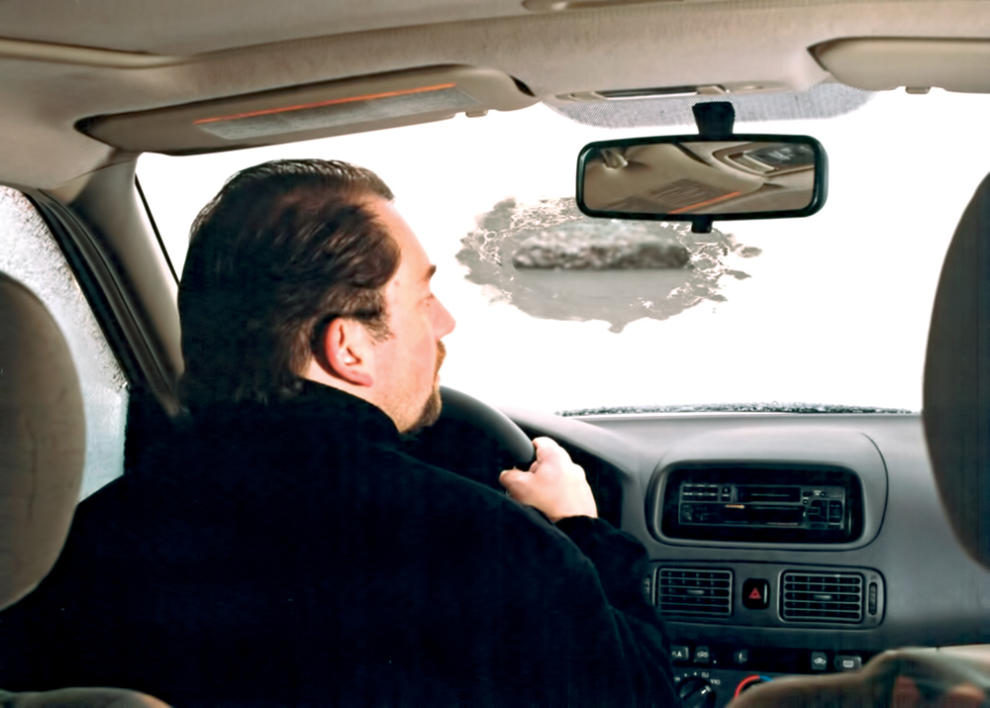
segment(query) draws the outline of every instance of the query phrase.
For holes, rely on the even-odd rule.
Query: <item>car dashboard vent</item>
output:
[[[658,576],[657,604],[664,615],[696,617],[726,617],[732,613],[732,572],[728,570],[683,568],[660,568]]]
[[[843,624],[857,624],[863,622],[864,590],[863,576],[857,573],[816,573],[787,571],[782,574],[781,587],[781,619],[787,622]]]

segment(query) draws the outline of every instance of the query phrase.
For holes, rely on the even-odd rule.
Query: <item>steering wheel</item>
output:
[[[522,470],[527,470],[535,459],[535,449],[532,441],[518,425],[500,411],[463,392],[442,386],[440,390],[443,404],[443,416],[455,420],[459,420],[488,432],[505,451],[514,466]]]

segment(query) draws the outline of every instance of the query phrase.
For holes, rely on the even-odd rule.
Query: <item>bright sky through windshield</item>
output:
[[[614,332],[608,322],[537,318],[519,310],[494,288],[467,281],[465,266],[455,258],[462,240],[497,203],[509,197],[524,205],[573,196],[574,164],[580,147],[593,140],[639,134],[694,133],[693,126],[636,131],[593,129],[573,123],[543,107],[276,147],[184,158],[142,156],[138,173],[172,258],[180,268],[190,221],[230,174],[245,166],[280,157],[318,157],[344,159],[376,170],[395,191],[397,205],[439,267],[434,290],[457,318],[457,329],[447,339],[449,355],[442,374],[443,382],[498,404],[551,411],[602,406],[766,402],[794,402],[920,408],[922,367],[932,295],[948,239],[976,186],[990,167],[990,144],[977,141],[988,122],[983,97],[951,94],[916,96],[887,92],[848,116],[824,120],[737,124],[737,132],[806,133],[821,140],[829,156],[829,197],[822,212],[809,218],[715,223],[756,257],[728,252],[723,267],[738,274],[718,279],[718,295],[665,320],[639,319]],[[605,273],[582,287],[605,296],[623,274]],[[600,229],[616,228],[612,222],[600,221]]]

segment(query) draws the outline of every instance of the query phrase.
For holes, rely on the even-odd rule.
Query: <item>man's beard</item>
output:
[[[438,420],[442,409],[442,401],[439,389],[439,370],[445,358],[446,350],[443,342],[437,342],[437,357],[434,387],[421,412],[415,423],[406,432],[413,433],[431,425]]]

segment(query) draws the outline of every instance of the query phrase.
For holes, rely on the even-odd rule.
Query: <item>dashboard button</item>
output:
[[[702,664],[708,664],[711,660],[711,655],[709,647],[705,646],[699,646],[695,648],[694,659],[695,663]]]
[[[860,656],[854,655],[837,655],[835,658],[835,668],[840,671],[850,671],[859,669],[862,665],[862,660]]]
[[[828,660],[825,652],[814,651],[811,654],[810,666],[812,671],[825,671],[828,667]]]
[[[733,662],[737,665],[744,665],[748,663],[749,659],[749,653],[748,649],[738,649],[733,654]]]
[[[808,521],[825,521],[826,510],[825,501],[820,499],[816,499],[811,502],[807,514]]]
[[[688,661],[690,658],[690,650],[688,646],[680,645],[671,645],[671,659],[674,661]]]
[[[770,594],[768,581],[763,579],[751,579],[744,580],[742,588],[742,601],[745,608],[752,609],[764,609],[768,607],[770,601],[769,594]]]
[[[841,521],[842,517],[842,505],[840,501],[829,501],[828,514],[829,521]]]

